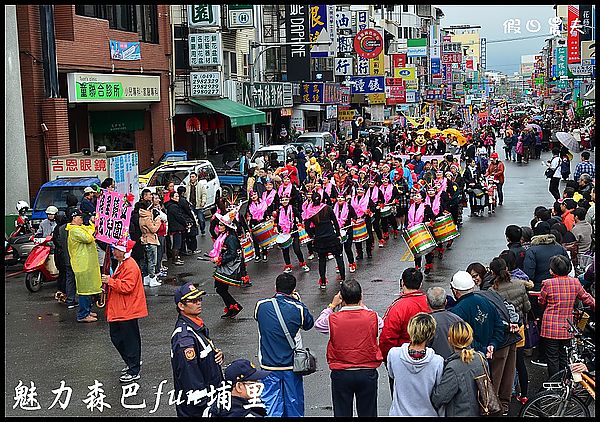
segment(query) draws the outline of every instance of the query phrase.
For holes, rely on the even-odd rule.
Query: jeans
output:
[[[65,272],[66,280],[65,293],[67,297],[65,304],[68,305],[76,305],[76,285],[75,276],[73,271],[71,267],[67,267]]]
[[[141,349],[141,340],[138,322],[138,319],[123,321],[109,322],[110,337],[113,344],[119,353],[121,357],[129,369],[127,372],[131,375],[137,375],[140,371]]]
[[[195,213],[197,217],[200,230],[201,234],[205,234],[206,224],[205,216],[204,214],[204,210],[202,209],[194,209]]]
[[[143,277],[147,276],[154,277],[156,272],[157,255],[157,251],[158,245],[150,244],[143,245],[144,251],[144,258],[141,263],[140,268]]]
[[[512,146],[511,149],[511,157],[512,161],[516,161],[517,159],[517,155],[515,146]]]
[[[162,266],[162,259],[164,254],[165,246],[165,236],[158,236],[159,241],[160,243],[161,244],[157,246],[157,255],[155,269],[155,273],[160,273]]]
[[[353,405],[354,397],[356,397],[356,406],[358,417],[377,417],[377,409],[378,374],[377,369],[359,369],[355,370],[331,370],[331,383],[334,417],[353,417]]]
[[[569,339],[560,340],[558,339],[542,338],[545,346],[545,353],[547,365],[548,375],[549,378],[567,367],[567,356],[565,346],[569,345]]]
[[[79,295],[79,306],[78,310],[77,319],[80,320],[85,318],[90,315],[94,295]]]

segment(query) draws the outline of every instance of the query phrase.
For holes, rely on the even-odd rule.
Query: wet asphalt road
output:
[[[223,304],[213,287],[212,264],[198,260],[194,257],[183,257],[186,266],[169,268],[169,277],[163,286],[146,290],[149,316],[140,321],[143,365],[137,395],[126,399],[124,405],[141,404],[145,399],[145,409],[127,409],[121,404],[122,387],[119,381],[120,370],[124,365],[110,341],[108,326],[102,310],[98,311],[100,321],[92,324],[76,323],[76,310],[68,310],[53,299],[56,283],[49,283],[36,293],[28,293],[22,275],[5,280],[5,415],[50,416],[175,416],[175,407],[168,404],[168,393],[173,387],[170,359],[170,338],[176,317],[173,295],[176,286],[192,280],[208,293],[203,303],[202,317],[210,329],[212,340],[225,352],[225,365],[237,358],[247,358],[256,362],[258,340],[256,323],[253,318],[254,306],[257,300],[274,295],[274,280],[283,267],[283,255],[276,249],[271,251],[268,264],[249,263],[249,273],[254,286],[243,290],[231,288],[233,294],[244,308],[235,320],[220,320]],[[504,229],[508,224],[529,225],[535,206],[552,204],[541,161],[531,160],[528,166],[507,162],[504,206],[499,207],[495,215],[470,219],[465,208],[461,234],[442,261],[435,259],[433,272],[425,278],[423,289],[438,285],[448,289],[450,278],[456,270],[465,270],[469,263],[479,261],[486,265],[505,248]],[[406,253],[405,241],[391,239],[384,249],[375,249],[373,259],[360,261],[354,277],[362,283],[365,304],[382,315],[399,292],[399,279],[402,271],[412,265],[411,255]],[[305,378],[305,415],[310,416],[332,416],[329,370],[325,358],[327,338],[315,331],[303,332],[303,342],[317,356],[319,371]],[[317,260],[309,261],[311,271],[307,273],[294,269],[300,295],[316,319],[337,292],[334,260],[328,266],[329,285],[325,293],[317,288]],[[15,389],[21,380],[28,388],[33,381],[41,409],[26,411],[15,405]],[[105,400],[112,408],[88,410],[84,401],[96,379],[103,384]],[[387,415],[391,402],[386,370],[379,367],[379,415]],[[74,390],[66,411],[57,405],[48,411],[56,395],[50,391],[59,387],[62,380]],[[537,390],[545,375],[545,368],[529,365],[530,395]],[[209,237],[199,237],[199,246],[203,252],[210,250],[212,243]],[[163,379],[160,404],[156,408],[157,388]],[[521,404],[514,402],[510,414],[516,415]],[[292,264],[297,266],[296,258],[292,253]],[[549,152],[542,156],[548,160]]]

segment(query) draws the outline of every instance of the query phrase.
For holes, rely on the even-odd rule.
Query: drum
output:
[[[340,229],[341,241],[342,244],[346,243],[348,239],[349,236],[348,235],[347,230],[343,229]]]
[[[451,214],[446,214],[437,218],[436,218],[433,224],[432,229],[435,238],[438,243],[440,243],[454,239],[460,235],[457,227],[452,218]]]
[[[437,245],[432,235],[425,224],[421,223],[402,231],[402,235],[409,249],[415,258],[424,255],[435,249]]]
[[[366,226],[364,219],[359,219],[354,223],[353,224],[353,242],[355,243],[359,243],[364,241],[368,238],[368,234]]]
[[[276,241],[277,235],[275,230],[273,220],[268,220],[258,225],[252,229],[252,234],[255,239],[259,245],[260,248],[269,248],[273,247]]]
[[[308,235],[303,224],[298,224],[297,227],[298,227],[299,241],[300,245],[302,245],[310,242],[312,240],[311,239]]]
[[[381,218],[385,218],[391,216],[393,213],[393,207],[390,205],[388,205],[381,209]]]
[[[282,233],[277,236],[276,241],[276,242],[280,249],[285,249],[291,246],[293,242],[293,238],[290,234]]]
[[[251,236],[250,234],[245,234],[244,236],[240,238],[240,242],[245,262],[248,262],[254,258],[255,254],[255,252]]]

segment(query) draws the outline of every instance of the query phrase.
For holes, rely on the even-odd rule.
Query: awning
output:
[[[298,110],[309,111],[320,111],[325,110],[325,106],[324,105],[316,104],[300,104],[294,107]]]
[[[208,99],[204,100],[198,99],[190,99],[190,102],[194,104],[216,112],[230,118],[231,127],[236,127],[249,125],[266,123],[266,114],[263,112],[232,101],[226,98],[221,99]]]

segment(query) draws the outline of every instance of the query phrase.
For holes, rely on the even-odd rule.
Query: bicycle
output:
[[[595,398],[595,377],[582,372],[580,381],[575,381],[573,374],[570,369],[573,363],[580,362],[586,357],[595,357],[595,345],[584,337],[583,333],[568,319],[569,332],[573,334],[570,345],[566,347],[569,358],[569,367],[556,374],[547,382],[543,384],[543,390],[527,402],[520,410],[519,417],[561,417],[565,416],[578,417],[590,417],[589,406]]]

